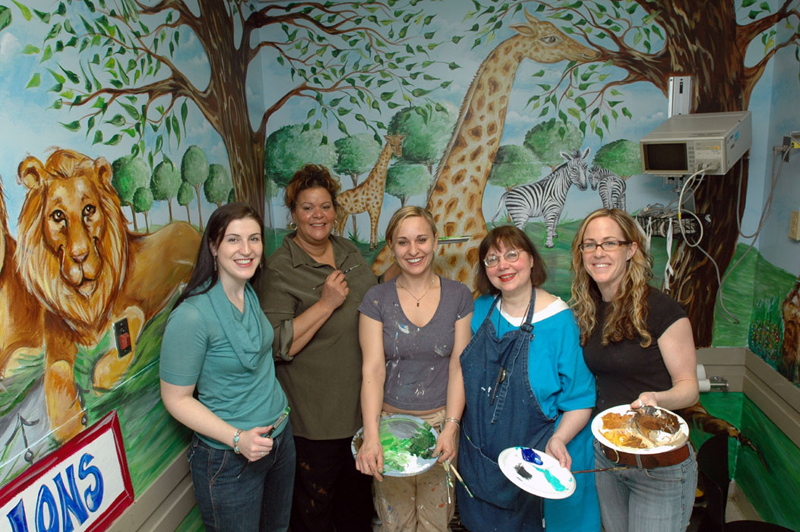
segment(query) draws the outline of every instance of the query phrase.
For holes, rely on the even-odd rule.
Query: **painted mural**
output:
[[[797,385],[800,350],[800,251],[776,241],[786,201],[800,203],[800,187],[777,198],[771,228],[751,253],[745,228],[757,227],[772,200],[776,137],[800,128],[800,111],[788,95],[797,93],[800,0],[667,1],[397,0],[322,2],[186,0],[137,2],[132,0],[0,1],[0,187],[0,379],[0,435],[7,444],[0,460],[0,486],[114,407],[119,409],[137,494],[159,474],[159,463],[177,455],[186,435],[161,408],[157,391],[160,337],[171,302],[189,272],[205,220],[215,207],[234,199],[248,201],[264,211],[275,249],[289,229],[281,192],[293,173],[306,162],[328,165],[343,183],[335,231],[355,241],[378,273],[390,265],[381,234],[393,210],[408,203],[427,206],[448,243],[439,247],[439,272],[471,285],[479,241],[492,225],[512,223],[524,228],[538,245],[550,272],[547,290],[569,298],[569,245],[580,218],[600,206],[622,208],[648,221],[657,279],[688,310],[698,346],[747,346]],[[695,181],[682,206],[675,185],[642,173],[637,140],[666,120],[668,81],[671,75],[693,76],[692,112],[753,110],[755,135],[751,152],[729,174]],[[664,237],[681,207],[698,214],[697,227],[668,241]],[[134,347],[127,355],[117,348],[120,323],[125,322]],[[159,440],[160,456],[145,455],[138,442]],[[779,167],[796,175],[797,166]]]

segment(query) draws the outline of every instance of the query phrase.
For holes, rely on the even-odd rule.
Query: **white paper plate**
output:
[[[656,407],[677,417],[680,425],[679,433],[677,438],[669,444],[658,446],[651,448],[638,448],[624,447],[616,445],[606,438],[603,434],[603,416],[609,413],[614,413],[622,415],[629,413],[633,413],[629,405],[620,405],[608,409],[596,415],[592,421],[591,429],[594,436],[598,441],[607,447],[623,452],[631,454],[639,454],[643,455],[652,454],[658,454],[673,450],[682,446],[688,441],[689,435],[689,427],[684,419],[670,411],[659,407]]]
[[[406,414],[391,414],[381,418],[380,425],[380,436],[384,452],[384,476],[399,477],[415,476],[428,470],[436,464],[438,458],[432,455],[438,435],[437,431],[419,417]],[[363,440],[363,426],[351,440],[351,450],[355,458]],[[433,443],[422,452],[414,448],[414,440],[425,439],[430,440],[429,433],[432,437]],[[428,453],[431,457],[424,458]]]
[[[501,470],[509,480],[524,491],[540,497],[552,499],[563,499],[572,495],[576,488],[575,478],[569,470],[560,466],[557,460],[541,451],[523,447],[512,447],[504,450],[499,455],[498,462]],[[543,465],[538,465],[523,458],[523,450],[535,452],[541,459]]]

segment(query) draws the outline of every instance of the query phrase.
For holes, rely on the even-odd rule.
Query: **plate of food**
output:
[[[569,470],[560,466],[559,461],[541,451],[526,447],[511,447],[502,451],[499,456],[498,463],[503,474],[518,487],[527,492],[540,497],[552,499],[563,499],[572,495],[576,488],[575,478]]]
[[[401,477],[414,476],[426,471],[435,465],[438,457],[433,455],[437,440],[438,433],[427,423],[419,417],[405,414],[391,414],[381,418],[380,425],[380,437],[384,455],[384,470],[382,474],[386,476]],[[351,444],[351,450],[355,458],[363,442],[363,426],[353,438]]]
[[[648,406],[638,409],[631,409],[629,405],[620,405],[608,409],[595,416],[591,426],[594,437],[604,445],[618,451],[634,454],[658,454],[678,448],[685,444],[689,437],[689,428],[685,420],[676,414],[663,408]]]

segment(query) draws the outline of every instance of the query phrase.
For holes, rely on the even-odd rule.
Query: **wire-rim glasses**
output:
[[[606,252],[610,252],[618,250],[621,246],[630,244],[633,242],[629,241],[610,240],[599,243],[589,242],[580,244],[579,247],[580,250],[585,253],[590,253],[595,251],[598,247],[602,248]]]
[[[513,263],[518,261],[522,252],[519,250],[512,249],[505,252],[501,257],[508,263]],[[499,263],[501,256],[495,255],[487,255],[483,260],[483,262],[487,268],[491,268],[497,266]]]

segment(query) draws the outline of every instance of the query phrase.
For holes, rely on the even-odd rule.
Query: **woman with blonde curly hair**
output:
[[[581,224],[572,245],[572,266],[575,276],[572,288],[572,306],[579,325],[585,360],[597,381],[597,409],[601,411],[616,405],[628,405],[634,409],[648,404],[674,410],[694,405],[699,396],[696,374],[696,355],[690,323],[682,306],[646,283],[652,278],[651,262],[645,251],[643,233],[633,218],[623,210],[601,209],[590,214]],[[595,441],[596,467],[612,467],[623,464],[630,468],[595,475],[604,530],[608,532],[672,532],[686,530],[694,501],[697,470],[694,454],[689,445],[658,454],[643,455],[620,452]]]

